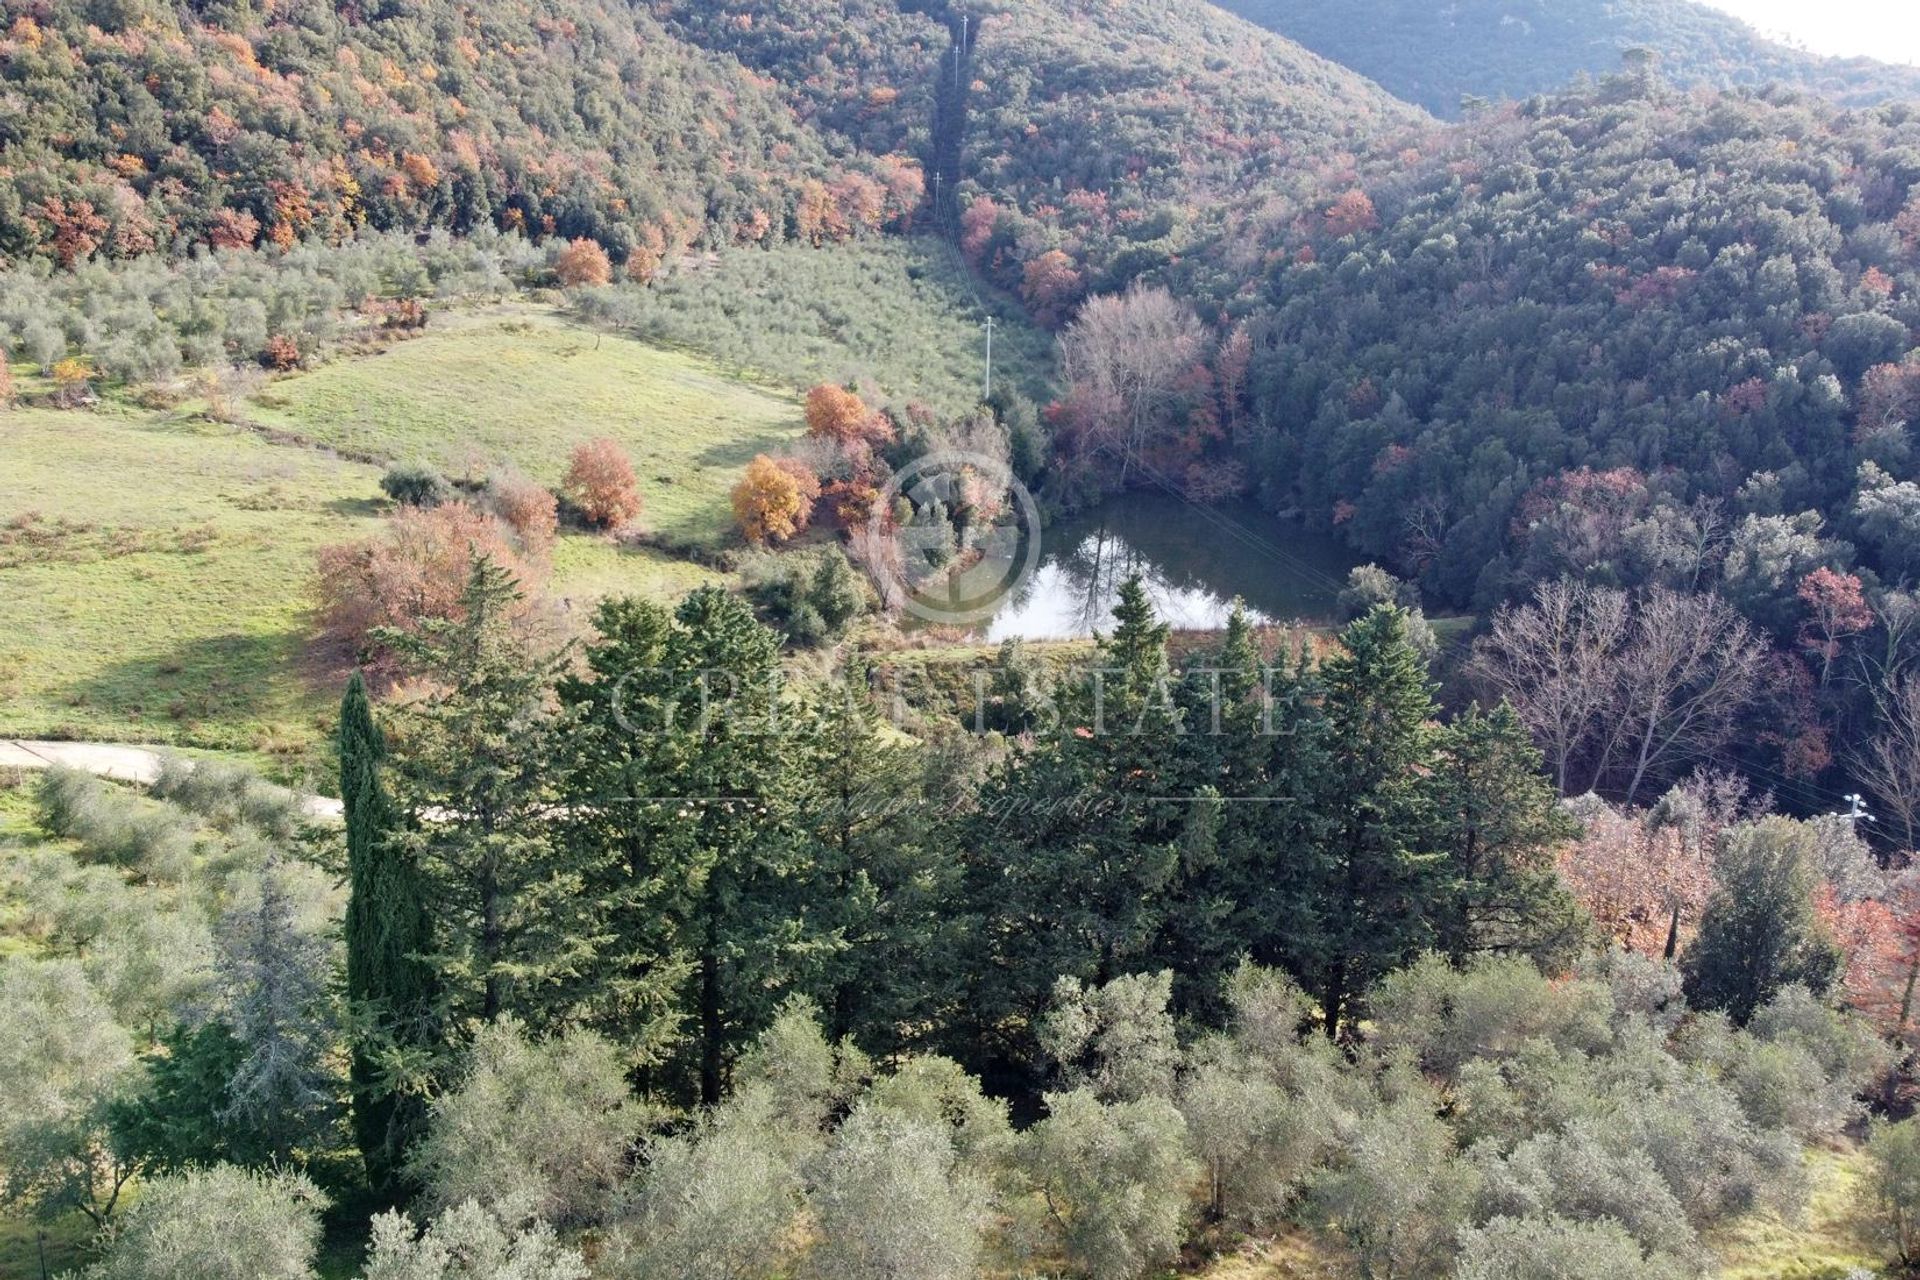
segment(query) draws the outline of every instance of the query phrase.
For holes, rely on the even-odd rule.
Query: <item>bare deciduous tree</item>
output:
[[[1565,579],[1540,586],[1531,605],[1502,608],[1494,617],[1491,633],[1477,642],[1470,669],[1510,702],[1543,749],[1561,794],[1568,794],[1572,764],[1600,731],[1600,721],[1617,685],[1618,656],[1628,633],[1629,611],[1626,593],[1618,590],[1585,586]]]
[[[1123,294],[1091,298],[1062,335],[1060,345],[1063,371],[1074,392],[1094,402],[1113,403],[1120,411],[1123,485],[1136,457],[1163,421],[1183,375],[1204,357],[1208,331],[1191,309],[1164,289],[1136,285]]]
[[[1542,747],[1562,793],[1569,794],[1575,763],[1590,765],[1588,790],[1612,781],[1629,804],[1650,780],[1672,775],[1723,745],[1759,688],[1767,647],[1738,612],[1716,597],[1656,588],[1634,604],[1623,591],[1562,581],[1540,587],[1532,604],[1500,610],[1489,635],[1478,642],[1471,669],[1496,692],[1509,700]]]
[[[1740,614],[1716,596],[1686,594],[1657,587],[1640,604],[1634,615],[1631,636],[1617,663],[1616,706],[1620,714],[1599,767],[1604,773],[1617,749],[1629,774],[1623,799],[1630,805],[1645,781],[1666,766],[1704,758],[1727,741],[1740,714],[1754,697],[1767,655],[1766,646]]]
[[[1879,697],[1879,726],[1855,762],[1860,778],[1871,793],[1899,823],[1905,848],[1912,849],[1916,847],[1916,831],[1920,829],[1920,676],[1908,674],[1897,678]]]

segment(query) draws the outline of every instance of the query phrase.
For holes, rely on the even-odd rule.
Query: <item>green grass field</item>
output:
[[[734,537],[727,495],[754,454],[776,450],[800,435],[802,417],[796,400],[732,378],[706,360],[574,326],[548,308],[518,303],[474,312],[438,313],[428,333],[375,354],[340,361],[273,382],[248,413],[264,425],[379,461],[431,463],[451,475],[481,477],[503,462],[548,485],[559,483],[575,445],[603,435],[621,442],[632,458],[647,505],[640,522],[668,545],[713,548]]]
[[[301,443],[303,439],[480,472],[502,457],[543,482],[557,482],[572,443],[606,433],[623,440],[634,456],[649,503],[647,519],[666,541],[712,548],[731,537],[727,495],[745,461],[797,433],[798,406],[685,356],[572,327],[546,309],[468,315],[427,337],[274,384],[283,406],[266,414],[284,436],[206,422],[190,411],[146,411],[110,401],[89,412],[24,407],[0,419],[0,735],[152,742],[277,758],[283,775],[314,769],[336,694],[308,663],[315,553],[323,545],[375,535],[388,507],[378,488],[381,467]],[[726,576],[656,548],[624,546],[597,535],[566,534],[555,549],[552,591],[580,626],[598,597],[629,593],[664,602]]]
[[[274,445],[241,429],[131,412],[23,410],[0,417],[0,450],[9,462],[0,476],[0,733],[161,742],[231,749],[264,749],[316,733],[314,696],[300,676],[315,552],[321,545],[369,535],[378,528],[378,471],[311,450]]]
[[[1048,398],[1053,370],[1053,338],[966,270],[951,247],[925,236],[869,238],[818,249],[798,245],[730,250],[710,257],[691,257],[649,287],[623,285],[582,294],[577,304],[582,313],[649,341],[700,351],[780,385],[799,387],[822,381],[873,382],[887,400],[921,400],[947,416],[967,412],[980,401],[985,363],[984,321],[993,316],[995,384],[1016,387],[1037,401]]]

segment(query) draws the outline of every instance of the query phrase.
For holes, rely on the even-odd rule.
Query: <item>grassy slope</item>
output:
[[[91,413],[25,408],[0,417],[0,526],[33,513],[29,529],[0,530],[0,734],[162,742],[224,750],[310,752],[330,721],[332,694],[303,671],[315,550],[379,531],[378,467],[229,426],[109,404]],[[466,317],[441,333],[275,384],[287,406],[268,415],[296,433],[392,456],[426,456],[461,470],[503,456],[543,482],[557,481],[572,442],[607,433],[629,444],[649,498],[648,520],[666,538],[711,547],[729,536],[727,492],[747,458],[793,435],[798,414],[792,402],[721,376],[694,359],[568,326],[548,310]],[[582,619],[591,600],[620,592],[668,600],[721,575],[656,550],[624,548],[597,536],[567,535],[556,549],[554,589]]]
[[[54,535],[51,548],[0,547],[0,639],[0,732],[176,742],[245,749],[314,732],[312,700],[297,677],[314,551],[323,544],[366,535],[376,528],[377,471],[312,451],[271,445],[245,431],[148,414],[22,410],[0,417],[0,450],[10,463],[0,474],[0,523],[36,511],[46,526],[64,520],[87,528]]]
[[[707,547],[723,544],[732,531],[726,495],[754,454],[775,449],[799,434],[798,403],[729,377],[702,359],[571,326],[548,308],[512,305],[437,319],[427,335],[364,358],[341,361],[273,383],[251,412],[261,423],[365,457],[430,463],[457,475],[482,475],[502,461],[551,486],[560,480],[573,446],[601,435],[618,439],[632,455],[648,506],[642,521],[668,544]]]
[[[1864,1241],[1858,1215],[1866,1158],[1856,1146],[1836,1150],[1815,1150],[1808,1154],[1809,1199],[1803,1213],[1789,1219],[1768,1211],[1752,1214],[1708,1240],[1721,1260],[1720,1280],[1841,1280],[1857,1268],[1867,1274],[1876,1274],[1881,1261]]]
[[[647,289],[624,285],[581,304],[640,337],[712,353],[726,363],[787,385],[870,380],[899,402],[920,399],[948,416],[965,412],[978,402],[984,369],[984,320],[993,315],[995,384],[1017,387],[1036,400],[1047,397],[1053,357],[1051,336],[1033,326],[1015,307],[966,273],[955,252],[933,237],[871,239],[819,250],[791,245],[770,250],[742,249],[684,263]]]

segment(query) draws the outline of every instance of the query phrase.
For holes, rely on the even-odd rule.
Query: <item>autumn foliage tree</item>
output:
[[[1056,249],[1036,256],[1024,266],[1022,296],[1034,318],[1050,328],[1065,319],[1082,292],[1082,280],[1073,259],[1063,251]]]
[[[1828,682],[1834,661],[1840,654],[1845,640],[1866,630],[1873,625],[1874,615],[1864,597],[1861,579],[1823,566],[1802,578],[1797,594],[1808,615],[1800,629],[1800,641],[1803,649],[1819,660],[1822,685]]]
[[[1325,212],[1325,223],[1328,233],[1338,238],[1371,230],[1380,225],[1372,200],[1364,191],[1353,189],[1341,194]]]
[[[732,492],[732,506],[739,526],[749,541],[758,544],[787,541],[805,529],[811,518],[814,500],[820,492],[819,482],[805,466],[790,459],[776,460],[762,453],[748,465],[745,475]]]
[[[385,673],[392,669],[387,654],[366,652],[369,637],[381,627],[411,633],[426,619],[455,617],[475,559],[486,555],[516,578],[527,598],[522,612],[531,612],[533,593],[545,584],[545,572],[503,522],[467,503],[454,501],[429,508],[402,507],[390,520],[384,533],[365,540],[321,548],[318,559],[319,611],[323,637],[341,652],[365,658],[371,670]]]
[[[493,513],[512,530],[529,557],[544,557],[551,551],[558,531],[557,500],[551,491],[524,476],[512,473],[491,478],[487,491],[487,502]]]
[[[823,383],[812,388],[806,397],[805,416],[808,436],[851,448],[870,447],[892,441],[896,432],[887,416],[869,407],[859,395],[838,385]]]
[[[554,259],[554,268],[557,280],[565,287],[595,287],[608,284],[612,277],[612,267],[606,251],[594,240],[587,238],[575,238],[559,250]]]
[[[563,483],[563,492],[591,524],[615,529],[628,523],[641,513],[643,502],[630,460],[618,443],[610,438],[602,437],[582,444],[573,451]]]

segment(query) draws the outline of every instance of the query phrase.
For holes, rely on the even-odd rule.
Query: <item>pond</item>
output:
[[[1043,530],[1033,571],[997,601],[991,616],[975,628],[986,640],[1076,638],[1111,630],[1111,610],[1119,587],[1129,574],[1139,572],[1159,616],[1178,630],[1211,630],[1224,626],[1235,598],[1241,599],[1258,622],[1319,621],[1330,619],[1349,570],[1361,560],[1336,540],[1284,522],[1249,501],[1200,506],[1171,495],[1136,493],[1062,520]]]

